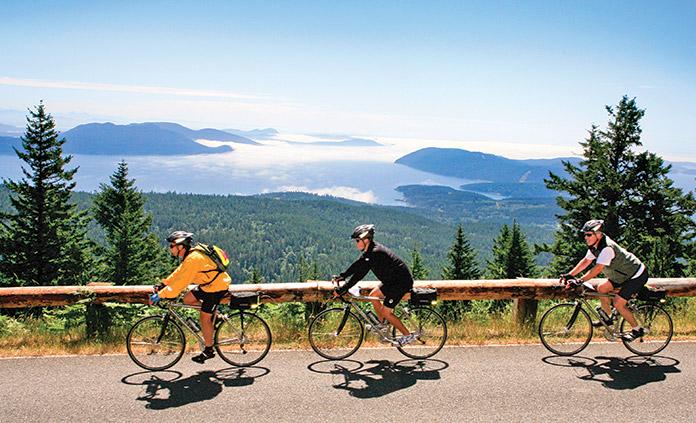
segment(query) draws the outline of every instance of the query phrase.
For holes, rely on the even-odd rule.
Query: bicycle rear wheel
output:
[[[272,339],[271,332],[266,322],[255,314],[242,311],[233,314],[219,324],[215,332],[214,339],[215,348],[222,359],[232,365],[242,367],[254,365],[263,359],[270,350]]]
[[[405,345],[396,347],[401,353],[410,358],[419,359],[425,359],[433,356],[441,350],[445,343],[447,338],[447,328],[446,323],[443,317],[432,309],[428,307],[415,307],[410,309],[404,308],[396,315],[411,333],[417,334],[417,338],[410,343]],[[396,328],[392,327],[392,335],[395,339],[398,335]]]
[[[364,336],[363,325],[361,321],[351,311],[341,308],[333,308],[325,310],[316,316],[311,322],[308,329],[308,335],[310,344],[312,348],[316,353],[325,358],[331,360],[340,360],[348,357],[357,351],[363,341]]]
[[[590,317],[584,309],[577,304],[571,303],[563,303],[550,308],[542,317],[539,324],[538,333],[542,344],[551,352],[560,356],[570,356],[578,353],[584,349],[589,343],[592,337],[593,330]]]
[[[179,361],[185,352],[185,337],[181,328],[171,319],[166,319],[166,326],[164,316],[148,316],[135,323],[128,333],[126,341],[127,351],[131,359],[139,366],[145,369],[153,371],[164,370],[171,367]]]
[[[644,336],[631,342],[624,339],[622,340],[627,349],[638,355],[644,356],[656,354],[664,349],[669,343],[673,334],[673,323],[671,318],[665,309],[658,305],[647,303],[639,306],[633,313],[640,326],[644,328],[645,334]],[[622,332],[631,330],[630,324],[623,318],[620,327]]]

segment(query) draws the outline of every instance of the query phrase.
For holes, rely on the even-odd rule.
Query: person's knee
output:
[[[605,294],[610,292],[613,290],[613,286],[609,281],[599,284],[597,288],[598,292]]]
[[[614,306],[618,309],[624,309],[628,301],[618,295],[614,297]]]

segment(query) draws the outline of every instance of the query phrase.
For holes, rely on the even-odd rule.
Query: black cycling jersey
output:
[[[339,275],[344,279],[350,276],[350,279],[338,291],[344,294],[350,288],[365,277],[370,270],[385,286],[396,287],[401,287],[406,291],[413,286],[413,279],[409,270],[405,262],[397,256],[390,250],[381,244],[371,241],[367,251],[363,252],[358,260],[357,260],[344,272]]]

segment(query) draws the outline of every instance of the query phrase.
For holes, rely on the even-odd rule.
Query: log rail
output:
[[[0,308],[23,308],[41,306],[61,306],[79,303],[92,303],[99,304],[107,302],[130,303],[146,303],[148,294],[152,292],[152,287],[147,285],[133,286],[114,286],[103,283],[95,283],[84,286],[28,287],[0,288]],[[414,286],[436,288],[439,300],[523,299],[567,298],[570,293],[561,287],[556,279],[509,279],[505,280],[417,280]],[[262,302],[280,303],[285,302],[320,302],[327,301],[332,297],[333,285],[325,280],[296,283],[250,284],[231,285],[230,292],[262,292]],[[666,289],[668,297],[696,296],[696,278],[653,278],[647,283],[654,287]],[[367,282],[359,283],[362,294],[367,294],[378,282]],[[597,284],[605,279],[596,279],[590,282]]]

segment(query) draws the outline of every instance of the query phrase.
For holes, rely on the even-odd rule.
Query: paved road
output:
[[[474,347],[445,348],[435,359],[419,362],[406,359],[393,349],[364,349],[347,361],[328,362],[309,351],[274,351],[256,367],[245,369],[230,368],[217,358],[202,367],[185,358],[170,371],[150,373],[141,371],[127,356],[107,356],[0,359],[0,422],[95,421],[142,421],[149,418],[159,421],[270,421],[274,422],[459,421],[645,421],[676,422],[693,421],[696,414],[696,343],[673,343],[658,357],[647,359],[632,356],[621,344],[592,345],[579,357],[563,358],[550,356],[542,346]]]

